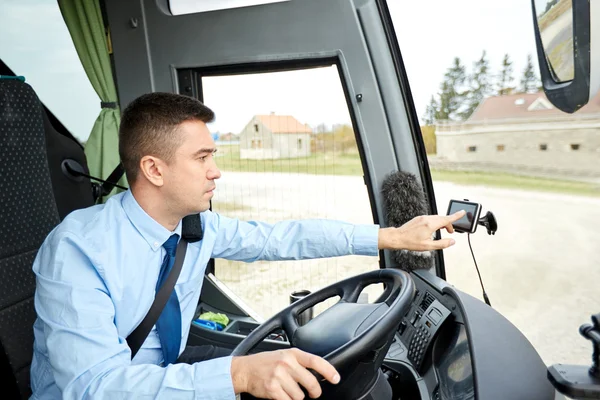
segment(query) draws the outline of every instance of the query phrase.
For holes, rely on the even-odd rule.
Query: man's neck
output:
[[[169,207],[169,202],[165,201],[155,189],[151,188],[150,189],[135,185],[132,185],[130,189],[135,199],[139,205],[147,214],[161,225],[171,232],[173,232],[183,217],[178,215],[175,215]]]

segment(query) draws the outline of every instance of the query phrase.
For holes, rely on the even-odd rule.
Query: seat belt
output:
[[[70,159],[66,159],[61,164],[61,168],[63,172],[68,178],[73,179],[80,177],[85,177],[91,180],[97,181],[103,183],[99,185],[95,183],[92,184],[94,201],[101,197],[107,196],[115,187],[125,190],[128,188],[118,184],[125,171],[123,166],[120,162],[106,180],[98,178],[84,172],[84,168],[77,161]]]
[[[118,185],[117,183],[121,178],[125,172],[124,167],[120,161],[117,166],[109,176],[103,183],[100,188],[100,196],[106,196],[112,191],[114,187],[118,187],[127,190],[122,186]]]
[[[131,351],[131,359],[133,359],[146,339],[158,319],[168,300],[174,288],[181,271],[187,249],[188,241],[182,236],[177,246],[174,264],[166,280],[156,295],[153,303],[146,316],[131,334],[126,339]]]
[[[146,339],[158,319],[168,300],[173,290],[183,265],[188,243],[192,243],[197,242],[203,239],[203,231],[199,214],[192,214],[183,218],[182,223],[182,227],[181,238],[178,244],[176,251],[174,264],[166,280],[163,285],[159,290],[151,307],[146,316],[138,326],[126,339],[131,351],[131,358],[133,359]]]

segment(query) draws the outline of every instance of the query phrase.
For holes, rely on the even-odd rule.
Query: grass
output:
[[[553,48],[548,56],[550,63],[555,70],[558,80],[563,81],[573,79],[574,75],[574,64],[572,60],[573,56],[573,38],[569,37],[567,40],[560,43]]]
[[[524,176],[514,174],[470,171],[459,171],[437,170],[431,169],[432,177],[434,181],[445,181],[467,185],[481,185],[512,189],[532,190],[537,191],[579,195],[590,196],[600,196],[600,186],[592,183],[561,180]]]
[[[362,176],[363,171],[358,154],[324,153],[313,153],[310,157],[291,159],[278,159],[256,160],[240,159],[239,152],[239,146],[228,146],[224,149],[220,148],[217,163],[222,171],[267,173],[271,172],[298,173],[321,175],[335,175]],[[457,171],[432,169],[432,177],[434,181],[444,181],[467,185],[483,185],[493,187],[527,190],[600,197],[600,186],[596,184],[555,179],[524,176],[508,173],[473,171]],[[221,203],[217,205],[221,211],[244,211],[243,204],[235,204]]]
[[[546,28],[560,16],[566,12],[572,5],[571,0],[561,0],[547,12],[538,19],[538,25],[541,32]],[[536,14],[537,13],[541,12],[541,10],[536,10]]]
[[[222,213],[231,212],[244,211],[248,211],[252,209],[252,207],[239,203],[235,203],[223,201],[213,201],[213,210]]]
[[[363,171],[358,155],[354,154],[328,153],[315,153],[308,157],[289,159],[270,159],[260,160],[240,159],[239,152],[232,151],[229,153],[217,158],[217,164],[222,171],[241,172],[262,172],[302,173],[320,175],[354,175],[358,176],[362,175]]]

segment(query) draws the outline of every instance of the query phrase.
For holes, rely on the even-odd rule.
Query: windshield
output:
[[[459,3],[440,0],[388,1],[427,151],[439,213],[444,215],[451,199],[466,199],[483,205],[482,215],[493,211],[500,227],[493,237],[480,226],[470,240],[492,306],[519,328],[533,344],[546,363],[589,364],[590,344],[579,336],[578,329],[598,309],[597,290],[600,274],[596,259],[596,221],[600,221],[600,134],[600,101],[597,97],[575,114],[567,115],[554,108],[541,92],[535,50],[530,2],[507,0],[501,9],[496,3],[468,0]],[[217,119],[210,127],[218,147],[217,160],[223,171],[222,188],[215,194],[214,209],[243,219],[334,218],[359,223],[374,222],[361,159],[362,151],[351,122],[352,118],[344,92],[346,85],[336,65],[323,65],[318,68],[267,74],[263,71],[227,76],[200,76],[205,102],[217,111]],[[0,16],[0,58],[19,75],[24,75],[46,105],[80,141],[85,142],[99,112],[99,100],[84,73],[56,3],[39,0],[3,0]],[[289,303],[291,289],[315,290],[346,277],[378,267],[378,257],[292,262],[278,269],[263,265],[216,263],[216,275],[266,318]],[[459,289],[481,299],[481,289],[466,234],[454,235],[457,244],[444,252],[447,280]],[[267,175],[278,187],[247,178],[249,174]],[[366,300],[374,300],[381,288],[373,288]],[[286,150],[282,153],[275,152],[273,143]],[[309,189],[321,197],[310,196]]]
[[[532,343],[546,363],[589,364],[591,346],[578,333],[579,326],[589,321],[590,315],[598,311],[597,285],[600,275],[596,255],[596,221],[600,221],[600,171],[597,160],[599,150],[600,102],[597,97],[575,115],[564,114],[552,106],[541,91],[535,49],[531,1],[507,0],[500,8],[496,3],[470,0],[459,3],[437,0],[388,2],[426,144],[439,212],[446,213],[450,199],[466,199],[483,204],[482,217],[489,210],[495,214],[499,227],[495,236],[489,236],[481,225],[471,237],[473,249],[491,305],[518,327]],[[458,244],[444,252],[447,280],[458,288],[482,300],[482,292],[466,235],[455,235]]]

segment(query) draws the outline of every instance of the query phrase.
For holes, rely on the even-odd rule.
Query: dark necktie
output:
[[[163,310],[156,323],[157,330],[160,340],[164,358],[164,366],[175,362],[179,354],[181,339],[181,312],[178,298],[175,290],[173,290]],[[166,251],[156,288],[157,293],[164,283],[168,276],[174,264],[176,250],[178,243],[179,236],[174,233],[163,245]]]

